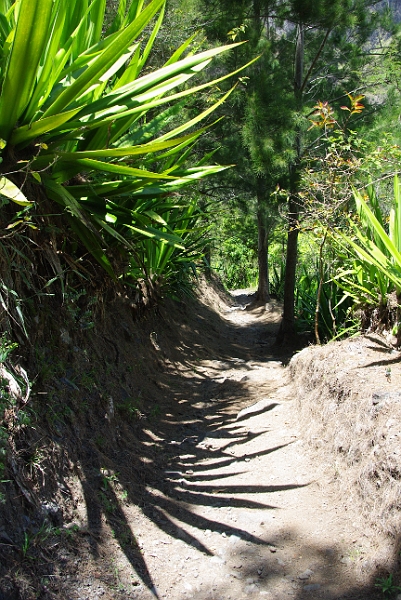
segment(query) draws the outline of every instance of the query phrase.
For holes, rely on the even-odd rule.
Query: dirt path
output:
[[[116,303],[99,329],[77,336],[57,352],[57,371],[37,388],[39,413],[33,427],[21,429],[16,448],[29,448],[15,453],[18,479],[11,485],[0,515],[0,600],[190,600],[241,600],[251,597],[273,600],[360,600],[384,598],[381,590],[374,587],[378,577],[393,574],[395,583],[400,580],[399,524],[401,412],[401,355],[380,336],[367,336],[301,352],[291,366],[296,372],[297,389],[273,348],[282,308],[273,304],[254,311],[243,310],[250,299],[245,293],[230,299],[217,286],[203,285],[202,302],[168,303],[136,322],[126,302]],[[35,504],[24,502],[27,486],[35,496]]]
[[[112,531],[108,540],[102,542],[107,551],[108,564],[114,565],[114,594],[106,587],[99,571],[99,560],[87,573],[88,584],[83,581],[74,598],[93,600],[100,598],[136,598],[142,600],[158,597],[174,600],[237,600],[257,596],[267,600],[302,599],[381,598],[370,582],[369,556],[374,549],[365,525],[335,501],[335,483],[327,481],[322,468],[311,461],[296,422],[295,400],[297,392],[288,380],[285,368],[269,351],[281,312],[272,305],[269,311],[246,312],[242,307],[248,299],[245,295],[236,297],[237,306],[220,306],[220,317],[208,320],[201,312],[196,319],[200,329],[191,333],[197,352],[191,356],[188,343],[188,362],[172,365],[164,380],[175,389],[175,402],[179,402],[179,416],[172,413],[145,432],[151,444],[162,454],[155,463],[154,479],[146,483],[139,507],[127,502],[123,509],[124,517],[133,534],[138,551],[130,554],[119,535]],[[157,348],[162,351],[169,339],[161,334],[157,339]]]

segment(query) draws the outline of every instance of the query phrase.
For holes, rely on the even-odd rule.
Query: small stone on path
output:
[[[297,577],[301,580],[306,580],[310,578],[313,574],[313,571],[309,569],[306,570]]]

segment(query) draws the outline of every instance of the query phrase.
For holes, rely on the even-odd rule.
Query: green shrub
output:
[[[54,208],[45,212],[62,215],[60,239],[70,230],[113,278],[122,274],[115,266],[127,262],[147,272],[160,270],[160,257],[156,257],[157,265],[149,264],[154,255],[145,245],[161,244],[159,251],[167,261],[176,259],[173,250],[167,258],[166,246],[183,251],[186,247],[183,239],[185,229],[175,223],[175,212],[186,210],[187,202],[179,196],[178,191],[204,177],[220,171],[223,167],[205,164],[194,157],[193,146],[206,127],[196,129],[224,100],[232,90],[222,95],[206,109],[197,110],[194,117],[181,119],[183,105],[198,92],[214,86],[235,73],[222,75],[213,80],[193,85],[192,81],[217,55],[233,48],[236,44],[196,53],[191,51],[192,37],[180,46],[162,67],[153,72],[148,69],[148,60],[163,20],[165,0],[150,0],[145,6],[143,0],[119,1],[114,18],[106,14],[106,0],[81,0],[72,4],[67,0],[22,0],[14,4],[9,0],[0,2],[0,105],[1,157],[0,192],[7,201],[17,205],[14,214],[7,206],[8,228],[42,228],[43,221],[34,217],[43,207],[45,198],[52,200]],[[54,262],[58,279],[63,277],[56,258]]]

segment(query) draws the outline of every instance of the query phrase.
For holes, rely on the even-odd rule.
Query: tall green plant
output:
[[[117,13],[104,33],[106,0],[79,0],[72,5],[68,0],[20,0],[13,4],[8,0],[3,0],[0,7],[0,130],[2,153],[0,192],[18,204],[29,206],[39,201],[42,192],[59,205],[68,223],[90,252],[110,274],[115,275],[105,248],[109,242],[134,253],[138,239],[149,238],[178,247],[182,246],[181,237],[160,223],[159,214],[166,211],[166,197],[199,179],[222,170],[217,165],[190,164],[190,149],[206,128],[194,129],[225,100],[230,91],[206,109],[173,127],[169,127],[174,102],[180,102],[238,72],[224,75],[206,83],[191,85],[191,79],[207,66],[214,57],[233,48],[234,44],[194,54],[190,51],[191,38],[181,45],[163,67],[154,72],[146,71],[147,60],[162,23],[165,0],[152,0],[144,6],[143,0],[120,0]]]
[[[355,332],[357,325],[351,314],[352,301],[347,297],[343,296],[341,290],[330,277],[330,266],[325,262],[322,266],[318,261],[313,265],[307,267],[303,265],[296,285],[296,300],[297,332],[313,334],[318,343],[343,336],[351,331]],[[319,302],[317,311],[317,299],[319,295]]]
[[[342,249],[350,252],[353,259],[352,267],[347,269],[342,268],[334,279],[339,285],[358,305],[385,305],[387,301],[387,295],[394,290],[399,297],[401,290],[401,193],[399,180],[397,175],[394,179],[394,199],[390,212],[388,229],[386,230],[385,219],[372,186],[370,187],[368,200],[359,192],[354,189],[354,195],[359,221],[349,220],[351,234],[339,230],[335,231],[334,237]]]
[[[144,238],[137,246],[135,256],[132,257],[130,266],[127,273],[127,281],[136,281],[144,277],[150,286],[157,286],[163,292],[175,295],[189,293],[191,289],[191,275],[195,275],[197,266],[202,259],[205,242],[205,235],[208,228],[205,224],[201,224],[203,213],[198,207],[196,198],[192,198],[184,205],[176,204],[166,205],[165,212],[159,215],[159,222],[162,227],[162,231],[178,235],[182,241],[183,247],[174,246],[163,241],[157,243],[154,239]]]

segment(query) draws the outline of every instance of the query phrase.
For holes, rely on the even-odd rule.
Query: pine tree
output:
[[[318,99],[333,100],[362,86],[363,66],[370,59],[367,44],[378,20],[378,13],[374,11],[377,2],[364,0],[221,0],[212,4],[209,14],[214,16],[208,30],[209,34],[222,39],[230,27],[232,35],[240,36],[243,29],[249,41],[243,51],[250,55],[262,52],[260,60],[246,73],[249,79],[242,123],[242,135],[243,149],[250,157],[254,195],[258,200],[257,214],[259,229],[259,286],[256,299],[260,304],[268,300],[268,291],[266,267],[267,245],[266,224],[268,215],[272,213],[271,196],[278,185],[288,190],[288,224],[284,316],[279,337],[282,342],[291,339],[295,334],[294,295],[296,275],[298,236],[302,204],[298,191],[304,150],[312,142],[316,132],[310,132],[308,117]]]

